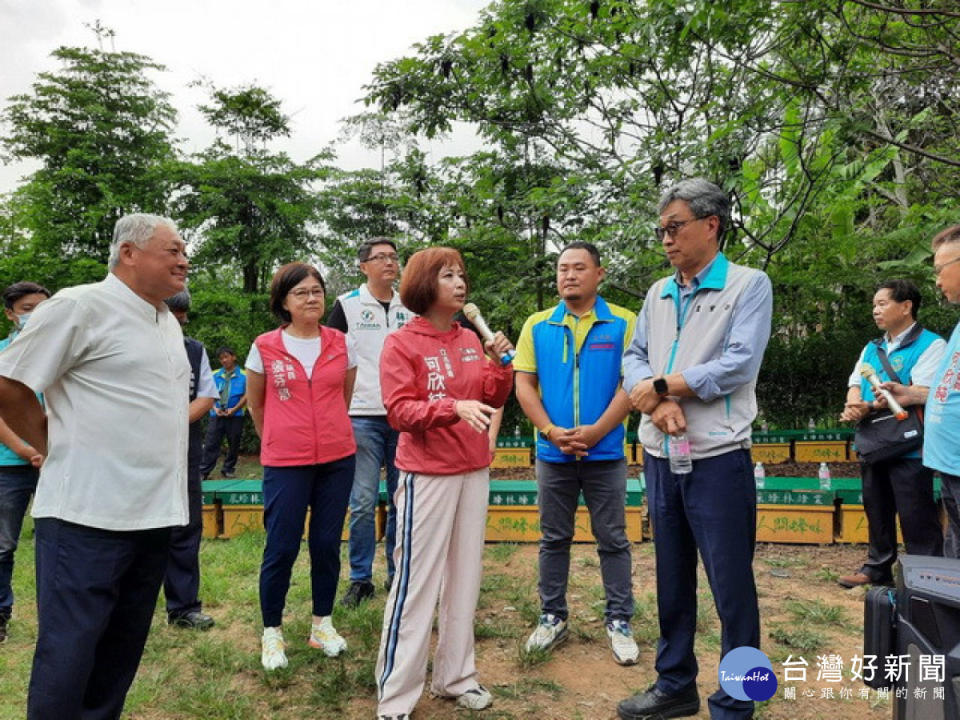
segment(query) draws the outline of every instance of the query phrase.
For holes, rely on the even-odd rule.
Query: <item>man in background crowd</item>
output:
[[[230,347],[220,347],[217,351],[217,356],[221,366],[212,376],[218,393],[214,406],[210,409],[206,437],[203,444],[202,455],[199,471],[203,479],[207,479],[216,466],[220,456],[223,439],[226,436],[227,444],[226,455],[220,472],[224,478],[234,478],[244,422],[244,407],[247,401],[246,394],[246,375],[244,370],[238,366],[235,352]]]
[[[869,584],[887,584],[893,581],[892,569],[897,556],[897,515],[900,520],[906,551],[910,554],[941,556],[943,537],[933,492],[933,472],[922,465],[919,447],[900,455],[875,462],[861,461],[863,503],[868,523],[868,559],[857,572],[839,577],[838,584],[848,588]],[[943,356],[945,343],[941,337],[921,326],[916,320],[922,299],[920,291],[911,281],[896,279],[881,283],[873,298],[873,319],[885,335],[865,345],[849,378],[846,403],[840,417],[842,421],[858,423],[871,417],[877,406],[877,398],[871,385],[860,372],[867,363],[882,381],[893,380],[887,367],[894,371],[897,380],[925,391],[930,385]]]
[[[6,640],[8,623],[12,615],[14,598],[12,587],[12,576],[16,551],[26,509],[36,488],[42,456],[35,448],[19,437],[0,419],[0,644]],[[11,334],[0,342],[0,350],[5,349],[21,331],[34,308],[50,296],[49,290],[33,282],[18,282],[3,290],[4,313],[14,326]],[[38,395],[38,399],[42,404],[42,397]]]
[[[387,566],[386,588],[391,586],[394,574],[393,555],[396,531],[396,510],[393,502],[399,475],[394,463],[398,434],[388,423],[380,388],[380,356],[386,337],[415,316],[402,303],[394,285],[398,278],[400,262],[394,241],[384,237],[374,237],[362,243],[358,249],[359,267],[367,281],[359,287],[338,297],[328,319],[327,325],[352,336],[357,354],[357,376],[349,412],[357,446],[355,474],[350,501],[349,539],[350,585],[340,604],[353,608],[375,594],[372,570],[376,544],[375,521],[378,502],[381,467],[385,468],[388,509],[384,543]]]
[[[202,488],[200,466],[203,438],[201,420],[212,407],[218,395],[206,350],[202,343],[192,337],[184,336],[184,345],[190,365],[189,398],[190,403],[188,412],[189,430],[187,473],[189,521],[186,526],[174,527],[171,532],[168,564],[163,584],[169,624],[182,628],[207,630],[215,624],[214,619],[202,611],[202,604],[198,597],[200,579],[199,552],[202,534]],[[167,305],[182,327],[187,323],[191,302],[190,292],[186,289],[165,300]]]

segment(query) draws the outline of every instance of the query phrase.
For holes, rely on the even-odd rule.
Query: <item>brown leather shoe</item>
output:
[[[846,588],[852,588],[873,583],[872,579],[863,573],[861,571],[853,574],[842,576],[837,579],[838,584]]]

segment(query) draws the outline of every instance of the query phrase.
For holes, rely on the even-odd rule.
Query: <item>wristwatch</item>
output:
[[[664,399],[668,394],[668,384],[665,378],[661,376],[653,380],[653,388],[657,395]]]
[[[540,429],[538,431],[539,436],[546,441],[549,441],[549,432],[556,426],[549,422],[547,425]]]

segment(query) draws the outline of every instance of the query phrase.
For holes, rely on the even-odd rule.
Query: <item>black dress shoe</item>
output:
[[[695,684],[679,694],[669,695],[662,691],[654,684],[646,691],[620,702],[617,709],[619,718],[623,720],[664,720],[694,715],[700,710],[699,696]]]
[[[176,627],[203,631],[212,628],[215,624],[214,618],[200,611],[193,611],[182,615],[168,617],[168,624]]]
[[[341,599],[340,604],[344,607],[352,609],[357,607],[361,603],[373,597],[375,593],[375,589],[373,583],[368,581],[352,581],[345,595]]]

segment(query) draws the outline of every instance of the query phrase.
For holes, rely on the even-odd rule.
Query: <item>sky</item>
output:
[[[172,94],[172,102],[179,112],[178,135],[186,152],[198,151],[208,145],[215,136],[195,108],[207,99],[203,89],[186,87],[191,82],[205,77],[219,87],[230,88],[253,83],[264,87],[282,102],[283,111],[291,117],[292,137],[272,143],[270,149],[286,152],[299,162],[313,156],[340,135],[339,120],[365,109],[359,101],[377,63],[409,54],[413,44],[435,34],[459,31],[472,25],[490,0],[274,0],[236,0],[218,2],[207,0],[0,0],[0,104],[5,105],[10,95],[28,92],[37,72],[56,70],[59,64],[48,55],[59,46],[97,46],[97,39],[88,26],[98,21],[115,32],[114,49],[140,53],[167,67],[167,72],[151,76],[159,87]],[[367,151],[355,141],[339,149],[339,166],[350,169],[379,166],[379,153]],[[424,143],[420,146],[432,156],[470,151],[475,144],[469,129],[461,129],[444,142]],[[30,163],[0,164],[0,194],[14,189],[35,166]]]

